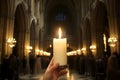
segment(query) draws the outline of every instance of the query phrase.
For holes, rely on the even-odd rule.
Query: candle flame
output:
[[[58,33],[60,39],[62,36],[62,31],[60,27]]]

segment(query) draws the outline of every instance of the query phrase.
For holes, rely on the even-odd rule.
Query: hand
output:
[[[47,68],[45,74],[43,78],[43,80],[56,80],[61,76],[67,73],[68,72],[64,69],[60,70],[59,68],[59,64],[56,64],[53,62],[53,58],[50,62],[50,63]]]

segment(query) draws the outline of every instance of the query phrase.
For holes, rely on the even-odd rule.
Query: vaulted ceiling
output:
[[[75,23],[76,25],[75,21],[76,23],[75,19],[76,21],[77,12],[76,3],[78,3],[73,0],[45,0],[44,4],[45,8],[44,6],[45,12],[45,21],[47,25],[45,26],[49,27],[48,26],[50,27],[47,29],[51,30],[56,28],[51,28],[50,26],[54,26],[52,25],[52,21],[54,21],[53,24],[57,23],[52,19],[57,15],[57,13],[61,12],[66,16],[68,17],[66,21],[67,22],[63,22],[67,25],[63,25],[61,26],[66,26],[67,31],[68,29],[68,33],[72,31],[69,29],[73,29],[73,25],[75,30],[75,25],[76,27]],[[70,27],[67,28],[68,25]]]
[[[54,36],[52,37],[57,37],[58,35],[57,36],[57,31],[59,27],[62,27],[63,32],[63,36],[68,37],[66,36],[71,36],[69,37],[68,38],[69,41],[67,42],[75,42],[72,40],[76,40],[77,38],[77,14],[78,10],[76,9],[80,6],[76,4],[79,4],[80,2],[80,0],[45,0],[43,1],[44,5],[44,12],[45,20],[46,34],[49,35]],[[61,20],[62,18],[62,17],[64,18],[65,16],[65,20]],[[60,17],[57,19],[61,19],[59,20],[57,20],[56,17]],[[77,40],[75,44],[79,44],[77,42]]]

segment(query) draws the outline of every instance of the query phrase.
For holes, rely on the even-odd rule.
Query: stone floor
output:
[[[92,77],[83,75],[79,75],[76,71],[71,71],[71,73],[63,76],[58,79],[61,80],[96,80]],[[20,78],[20,80],[43,80],[43,78],[44,72],[40,73],[42,74],[38,74],[34,75],[36,74],[30,75],[31,74],[22,75],[18,78]]]

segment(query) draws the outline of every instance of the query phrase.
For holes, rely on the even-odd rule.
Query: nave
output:
[[[14,80],[13,78],[27,79],[27,78],[31,79],[40,78],[43,76],[44,72],[39,76],[37,75],[29,75],[34,73],[33,68],[36,61],[38,61],[40,66],[36,68],[35,72],[40,72],[37,70],[45,70],[48,65],[50,60],[55,54],[59,53],[55,61],[57,61],[63,64],[69,63],[68,64],[72,73],[75,79],[83,79],[84,76],[80,75],[91,75],[97,80],[105,80],[105,78],[109,78],[106,80],[120,80],[120,21],[120,0],[0,0],[0,79],[3,80],[10,77],[10,80]],[[58,42],[57,47],[54,43],[56,39],[61,40],[66,39],[63,45]],[[58,36],[59,32],[58,29],[61,29],[62,36]],[[25,66],[27,70],[25,75],[21,75],[23,74]],[[40,60],[35,57],[40,56]],[[104,75],[104,79],[101,79],[103,75]],[[61,53],[65,53],[62,56]],[[29,68],[32,70],[29,72]],[[59,51],[55,50],[59,49]],[[87,78],[89,77],[85,77],[85,79]]]
[[[60,77],[59,80],[95,80],[95,77],[92,77],[88,75],[81,75],[77,73],[79,72],[72,70],[71,69],[71,73],[69,75],[67,74],[63,76]],[[19,78],[21,80],[43,80],[44,71],[43,69],[42,73],[38,74],[32,74],[20,75]]]

